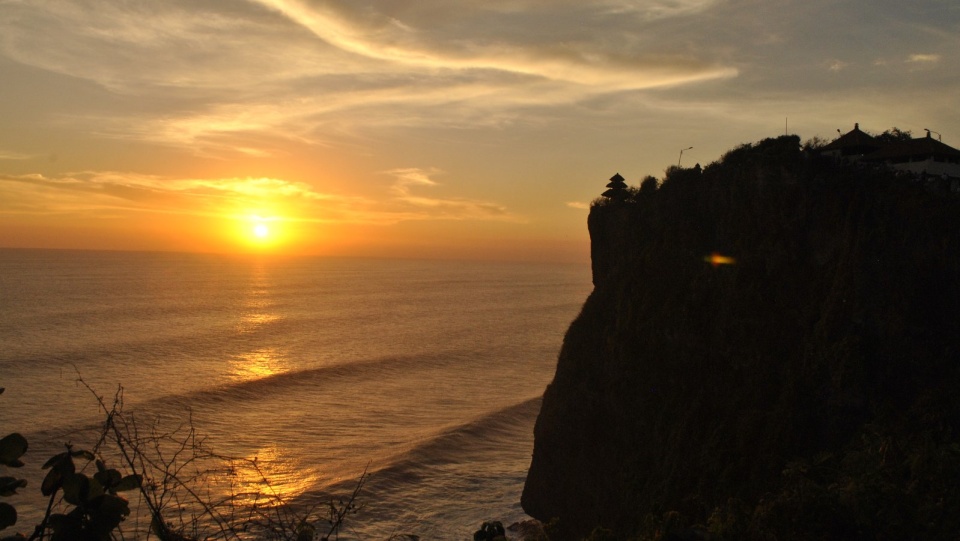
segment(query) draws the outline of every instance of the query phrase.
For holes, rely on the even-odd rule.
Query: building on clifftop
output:
[[[863,157],[863,161],[881,164],[896,170],[905,171],[920,175],[954,179],[960,179],[960,151],[931,137],[929,130],[926,137],[898,141],[885,145],[881,148]]]
[[[624,181],[624,178],[618,173],[610,178],[610,182],[606,186],[608,189],[602,193],[602,196],[619,201],[625,200],[628,194],[627,189],[627,185]]]
[[[856,161],[864,156],[873,152],[881,148],[884,145],[874,137],[859,129],[859,123],[856,123],[854,129],[847,133],[842,135],[837,139],[820,149],[820,154],[826,156],[843,161]]]
[[[909,131],[906,137],[891,141],[874,137],[865,132],[861,131],[858,122],[853,129],[820,149],[820,155],[832,158],[838,162],[849,163],[871,164],[909,173],[921,179],[939,179],[950,183],[949,190],[960,191],[960,151],[932,137],[930,130],[923,138],[909,138]]]

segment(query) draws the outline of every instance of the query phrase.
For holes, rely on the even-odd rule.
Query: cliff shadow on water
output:
[[[960,415],[958,355],[960,348],[960,201],[957,194],[886,169],[834,164],[802,149],[795,135],[739,147],[702,170],[672,168],[660,185],[654,181],[594,203],[589,218],[595,288],[566,334],[554,380],[547,388],[536,427],[534,456],[522,498],[523,509],[541,521],[555,520],[558,539],[580,539],[601,526],[614,539],[954,539],[960,529]]]

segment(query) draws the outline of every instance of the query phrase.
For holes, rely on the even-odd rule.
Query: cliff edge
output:
[[[566,334],[553,381],[546,390],[536,426],[534,454],[522,498],[525,511],[543,522],[554,521],[554,539],[581,539],[599,527],[607,530],[605,539],[953,539],[960,528],[960,401],[955,396],[960,384],[960,201],[956,195],[886,170],[834,165],[800,149],[798,137],[788,136],[739,147],[704,169],[671,169],[659,187],[648,183],[621,199],[598,199],[589,215],[595,288]]]

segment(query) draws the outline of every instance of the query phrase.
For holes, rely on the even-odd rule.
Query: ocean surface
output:
[[[281,498],[301,514],[315,508],[322,517],[326,500],[349,494],[365,469],[370,475],[358,499],[363,508],[348,518],[340,539],[380,540],[401,532],[425,539],[468,539],[485,520],[516,521],[525,517],[518,503],[532,451],[532,430],[544,388],[552,378],[563,335],[591,289],[589,265],[496,263],[0,249],[0,388],[0,436],[17,430],[31,442],[24,468],[15,472],[31,483],[8,501],[19,509],[22,521],[13,529],[27,533],[47,504],[39,494],[43,462],[69,442],[77,448],[92,448],[103,420],[96,394],[110,406],[122,386],[122,413],[135,420],[142,434],[186,434],[192,426],[203,447],[217,454],[253,460],[269,484],[225,470],[235,492],[255,487]],[[204,488],[212,499],[223,487],[212,481]]]

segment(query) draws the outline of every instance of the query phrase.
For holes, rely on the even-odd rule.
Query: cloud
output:
[[[942,57],[938,54],[912,54],[908,56],[906,62],[914,64],[921,64],[926,65],[939,63]]]
[[[36,128],[35,148],[17,144],[26,153],[66,156],[67,148],[50,149],[50,140],[77,141],[103,156],[132,149],[146,155],[159,146],[164,156],[191,153],[185,164],[211,158],[261,164],[313,160],[303,149],[314,146],[342,161],[375,159],[374,171],[396,164],[395,149],[420,153],[412,163],[438,163],[436,140],[463,156],[495,141],[583,141],[585,148],[617,148],[599,141],[649,132],[652,145],[684,146],[666,140],[691,136],[677,133],[681,126],[720,146],[762,134],[752,129],[787,115],[832,126],[835,113],[858,109],[890,110],[889,102],[930,102],[911,98],[923,87],[941,103],[954,93],[937,69],[954,61],[956,10],[939,1],[900,5],[888,0],[880,8],[864,11],[860,5],[832,1],[610,0],[387,1],[361,0],[167,0],[163,2],[117,2],[110,0],[0,0],[0,80],[19,83],[20,93],[0,106],[9,133]],[[410,195],[429,200],[450,187],[410,185]],[[427,143],[418,148],[391,139],[410,127]],[[899,85],[906,70],[937,84]],[[864,104],[865,91],[885,88],[873,104]],[[869,65],[874,58],[886,59],[888,70]],[[522,162],[510,151],[499,164]],[[9,112],[20,113],[20,125],[9,124]],[[952,111],[948,102],[928,117]],[[557,195],[561,202],[581,195]]]
[[[832,72],[839,72],[845,69],[848,65],[847,63],[836,59],[834,59],[827,62],[827,69]]]
[[[76,211],[93,212],[106,209],[142,212],[206,215],[222,215],[230,209],[260,204],[266,200],[312,199],[316,200],[333,199],[333,197],[315,192],[306,184],[266,178],[198,179],[179,179],[140,174],[108,172],[79,172],[57,177],[47,177],[39,174],[21,175],[0,175],[0,184],[11,200],[18,200],[22,203],[31,202],[37,210],[49,212]]]
[[[517,217],[513,216],[501,205],[491,202],[461,198],[448,198],[428,197],[415,194],[415,188],[427,187],[432,188],[440,185],[430,177],[443,173],[437,169],[399,168],[382,172],[395,178],[389,189],[395,201],[415,208],[422,213],[419,218],[409,218],[412,219],[498,220],[517,221]]]
[[[382,172],[396,178],[390,190],[394,195],[401,199],[410,199],[411,188],[415,186],[437,186],[436,182],[430,179],[430,175],[440,174],[442,172],[437,169],[430,169],[426,170],[418,168],[400,168]]]
[[[246,93],[262,87],[266,81],[285,81],[307,73],[339,73],[348,65],[337,60],[333,50],[324,50],[306,36],[291,36],[285,21],[262,16],[262,10],[242,2],[233,3],[173,0],[154,4],[120,4],[107,0],[38,0],[34,2],[5,3],[5,18],[1,23],[0,51],[24,64],[93,81],[117,93],[139,95],[183,93],[182,97],[192,99],[217,94],[227,85],[237,92]],[[37,39],[38,34],[57,37],[53,39]]]
[[[74,107],[52,121],[86,133],[122,140],[134,139],[178,147],[200,156],[226,158],[237,154],[265,158],[280,156],[288,142],[327,145],[336,139],[364,137],[375,130],[400,126],[502,127],[530,110],[576,105],[599,95],[734,77],[738,70],[712,56],[709,50],[674,46],[677,41],[638,37],[658,22],[692,16],[718,4],[712,0],[660,0],[642,3],[614,0],[587,4],[566,0],[548,4],[538,0],[450,3],[433,0],[415,3],[273,0],[227,3],[208,0],[171,0],[160,3],[117,4],[108,0],[41,0],[4,4],[5,17],[0,22],[0,54],[22,64],[95,84],[100,95],[87,88],[62,103]],[[36,35],[56,35],[56,40],[37,40]]]
[[[439,186],[428,177],[440,171],[410,168],[385,172],[395,178],[387,197],[379,200],[356,196],[320,192],[305,183],[267,177],[219,178],[176,178],[106,171],[74,173],[58,177],[38,175],[0,175],[0,212],[40,214],[79,214],[87,216],[112,216],[118,213],[148,213],[237,218],[260,212],[278,216],[285,221],[297,222],[389,225],[403,221],[444,219],[467,220],[517,220],[505,207],[491,202],[452,197],[443,198],[419,196],[413,193],[416,188]]]
[[[940,63],[940,55],[936,54],[912,54],[907,57],[907,63],[912,65],[916,69],[928,69]]]
[[[611,47],[597,48],[581,37],[565,41],[554,36],[550,41],[528,42],[524,32],[509,35],[493,32],[498,26],[483,23],[485,18],[489,23],[509,17],[515,19],[520,12],[530,17],[532,3],[527,3],[524,10],[509,11],[484,9],[484,4],[465,3],[458,6],[463,15],[442,21],[451,30],[465,31],[464,20],[471,20],[471,33],[466,35],[441,29],[428,31],[416,16],[425,17],[423,10],[411,14],[411,23],[398,19],[399,14],[378,10],[369,5],[361,11],[332,3],[308,2],[301,0],[257,0],[309,30],[325,42],[347,52],[396,65],[433,70],[492,70],[581,85],[603,87],[606,91],[648,88],[734,76],[736,69],[705,61],[689,55],[669,55]],[[624,4],[618,4],[621,9],[599,10],[593,13],[596,18],[624,11]],[[556,30],[563,34],[576,27],[556,26]]]
[[[0,160],[9,160],[13,161],[20,160],[27,160],[37,158],[38,156],[34,154],[28,154],[10,151],[5,151],[0,148]]]
[[[634,14],[647,21],[654,21],[666,18],[699,13],[718,3],[718,0],[677,0],[638,2],[632,0],[610,0],[600,3],[612,14]]]
[[[781,133],[785,124],[807,137],[843,126],[934,126],[946,136],[958,132],[956,78],[948,75],[960,49],[956,2],[879,0],[867,10],[857,2],[768,0],[285,0],[118,2],[114,0],[0,0],[0,119],[0,149],[0,183],[0,214],[61,214],[93,220],[121,215],[160,225],[164,214],[226,217],[258,212],[310,223],[386,225],[409,221],[402,230],[428,231],[440,219],[448,231],[535,231],[554,236],[577,228],[576,214],[603,188],[585,182],[618,163],[646,174],[676,163],[677,149],[694,146],[702,164],[737,144]],[[13,176],[36,171],[47,176]]]
[[[590,206],[589,203],[586,203],[578,201],[568,202],[566,204],[567,207],[576,209],[581,210],[589,210]]]

